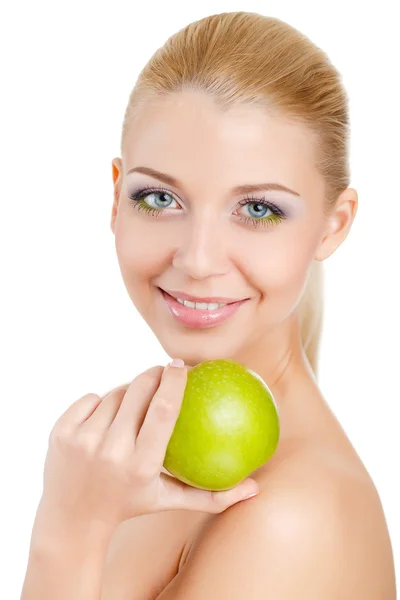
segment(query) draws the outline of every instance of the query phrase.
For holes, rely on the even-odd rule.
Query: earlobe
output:
[[[327,219],[323,235],[313,259],[320,261],[324,260],[330,256],[341,244],[346,238],[350,230],[356,214],[358,206],[358,196],[356,190],[352,188],[346,188],[339,196],[331,214]]]
[[[112,208],[111,222],[110,224],[112,232],[115,234],[115,223],[117,216],[118,208],[118,204],[119,198],[116,196],[115,196]]]
[[[115,223],[118,207],[118,200],[115,196],[112,208],[111,222],[110,224],[112,232],[115,234]]]

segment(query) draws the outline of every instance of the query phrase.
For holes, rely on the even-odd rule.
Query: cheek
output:
[[[268,236],[260,244],[257,254],[256,266],[253,270],[256,285],[266,298],[275,299],[279,302],[285,302],[292,303],[296,301],[303,288],[310,264],[314,255],[317,241],[317,234],[303,228],[288,227],[285,231],[284,235]]]
[[[115,244],[119,265],[124,279],[128,278],[132,280],[147,279],[153,275],[157,274],[164,255],[161,247],[154,238],[154,235],[149,235],[148,229],[144,226],[137,225],[126,219],[126,222],[120,222],[115,232]]]

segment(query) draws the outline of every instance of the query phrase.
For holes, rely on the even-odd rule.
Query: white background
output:
[[[165,364],[169,359],[128,298],[119,270],[110,223],[113,194],[111,160],[119,154],[120,130],[127,99],[142,66],[170,35],[194,20],[223,11],[248,10],[281,18],[302,31],[326,51],[341,73],[350,97],[352,186],[359,191],[359,208],[353,228],[343,245],[326,262],[325,318],[321,352],[320,387],[372,476],[379,491],[390,530],[398,570],[400,558],[398,406],[399,402],[399,260],[400,208],[398,187],[399,151],[398,35],[394,13],[395,2],[303,2],[214,2],[184,3],[178,11],[178,2],[138,3],[131,2],[9,2],[0,16],[0,38],[2,91],[0,96],[1,208],[1,418],[1,596],[10,600],[19,598],[27,562],[31,530],[42,487],[42,474],[50,427],[72,402],[88,392],[102,394],[156,364]]]

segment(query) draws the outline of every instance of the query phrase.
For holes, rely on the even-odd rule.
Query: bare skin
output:
[[[174,99],[146,112],[131,128],[126,139],[125,157],[113,159],[114,199],[111,222],[120,269],[131,300],[170,356],[181,356],[187,365],[193,366],[204,359],[230,357],[243,362],[258,373],[270,384],[279,378],[291,356],[297,354],[299,342],[293,313],[303,290],[313,260],[322,261],[331,255],[347,236],[356,213],[358,193],[350,187],[339,196],[334,214],[328,219],[323,214],[325,183],[314,167],[314,139],[300,126],[249,108],[222,115],[214,107],[208,97],[198,94],[180,93]],[[163,310],[158,287],[183,291],[196,296],[229,296],[235,298],[251,298],[232,319],[215,327],[199,330],[184,327]],[[277,181],[297,192],[300,196],[281,191],[254,192],[252,196],[272,202],[288,216],[280,222],[274,221],[269,207],[258,216],[254,211],[255,204],[244,206],[239,204],[247,195],[229,192],[234,185]],[[169,190],[161,205],[159,194],[148,195],[145,204],[160,211],[157,216],[135,210],[129,195],[144,184]],[[181,187],[172,186],[146,174],[127,171],[140,166],[151,167],[181,180]],[[308,363],[303,359],[302,370],[312,378]],[[253,227],[264,216],[264,226]]]
[[[45,465],[43,494],[37,511],[23,593],[24,600],[77,597],[176,600],[202,597],[204,586],[213,598],[242,598],[248,588],[249,569],[253,596],[277,598],[311,598],[306,588],[312,580],[314,598],[388,600],[395,599],[393,557],[379,496],[363,465],[319,391],[299,337],[298,304],[313,260],[324,260],[344,240],[354,218],[357,204],[356,190],[344,190],[330,218],[323,214],[324,183],[314,168],[314,141],[306,130],[271,115],[248,109],[221,115],[203,94],[180,94],[157,108],[148,106],[129,133],[124,158],[112,161],[115,192],[111,223],[123,279],[132,301],[171,357],[181,356],[190,368],[204,359],[229,357],[246,364],[266,380],[277,402],[281,425],[281,438],[276,454],[253,474],[261,492],[247,501],[255,482],[245,481],[230,490],[216,493],[193,488],[160,472],[186,383],[187,369],[155,366],[105,397],[90,393],[75,401],[57,421],[50,435]],[[184,327],[167,309],[159,287],[200,296],[227,296],[248,299],[238,312],[224,323],[203,329]],[[168,180],[156,217],[137,210],[138,190],[156,167],[170,175],[151,174],[153,180]],[[263,179],[264,198],[241,197],[250,182],[259,189]],[[256,229],[260,214],[242,215],[252,205],[265,209],[263,229]],[[153,201],[158,193],[146,191],[146,198]],[[133,167],[135,179],[126,180]]]
[[[326,485],[336,485],[351,496],[353,482],[357,479],[366,483],[362,509],[367,513],[373,536],[372,564],[367,576],[365,564],[361,564],[361,573],[367,587],[380,590],[385,598],[395,599],[393,556],[385,519],[380,500],[375,487],[361,460],[338,422],[323,399],[315,383],[298,378],[296,390],[290,385],[288,390],[298,402],[298,422],[292,421],[294,429],[290,430],[290,420],[285,418],[286,414],[281,408],[281,421],[286,423],[277,452],[270,461],[251,474],[259,485],[260,493],[255,500],[260,503],[268,499],[275,490],[293,480],[309,486],[316,491]],[[195,550],[220,516],[201,512],[178,510],[149,515],[122,523],[116,532],[110,546],[104,576],[103,600],[110,599],[123,590],[131,600],[143,598],[155,600],[182,569]],[[305,397],[309,398],[311,410],[307,416],[301,409],[301,400]],[[365,559],[360,552],[360,562]],[[279,491],[275,495],[279,501]]]
[[[313,260],[323,261],[337,249],[347,236],[356,215],[358,200],[356,191],[349,187],[339,197],[334,211],[328,218],[323,215],[324,181],[314,167],[314,140],[307,130],[286,120],[247,108],[225,114],[219,113],[207,95],[185,91],[143,114],[128,133],[124,157],[113,159],[114,200],[111,223],[119,264],[126,288],[134,305],[153,331],[169,356],[180,356],[189,367],[208,359],[227,357],[240,361],[261,375],[272,391],[280,412],[281,438],[277,452],[271,460],[251,475],[259,483],[258,503],[280,477],[290,477],[318,470],[318,480],[335,475],[337,481],[358,478],[365,480],[370,495],[371,511],[375,507],[377,538],[376,558],[382,561],[378,577],[392,573],[392,555],[383,512],[379,509],[376,490],[362,462],[321,394],[300,341],[297,305]],[[122,589],[130,599],[155,598],[184,565],[208,524],[220,516],[190,511],[169,511],[124,522],[118,527],[110,546],[105,572],[103,600],[107,600]],[[182,291],[197,296],[225,296],[250,299],[231,320],[206,330],[183,327],[164,308],[158,287]],[[236,185],[260,182],[278,182],[296,191],[299,195],[278,191],[257,192],[251,195],[274,202],[288,217],[282,221],[257,228],[239,221],[240,217],[257,218],[250,206],[238,205],[245,195],[233,195],[229,190]],[[165,189],[147,196],[147,205],[164,212],[156,216],[134,209],[128,195],[144,184]],[[182,183],[174,185],[140,172],[128,174],[129,170],[139,166],[149,167],[176,178]]]

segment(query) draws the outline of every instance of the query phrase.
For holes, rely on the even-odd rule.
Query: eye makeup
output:
[[[138,211],[143,211],[150,216],[158,218],[164,214],[167,208],[170,208],[168,197],[174,202],[179,204],[172,193],[167,189],[162,187],[146,186],[140,186],[129,193],[129,199],[134,209]],[[287,218],[287,214],[274,203],[265,199],[247,195],[238,204],[243,207],[249,207],[250,212],[250,216],[241,216],[238,220],[255,228],[276,225],[280,223]],[[160,204],[150,205],[147,203],[152,196],[154,202],[158,196]]]

